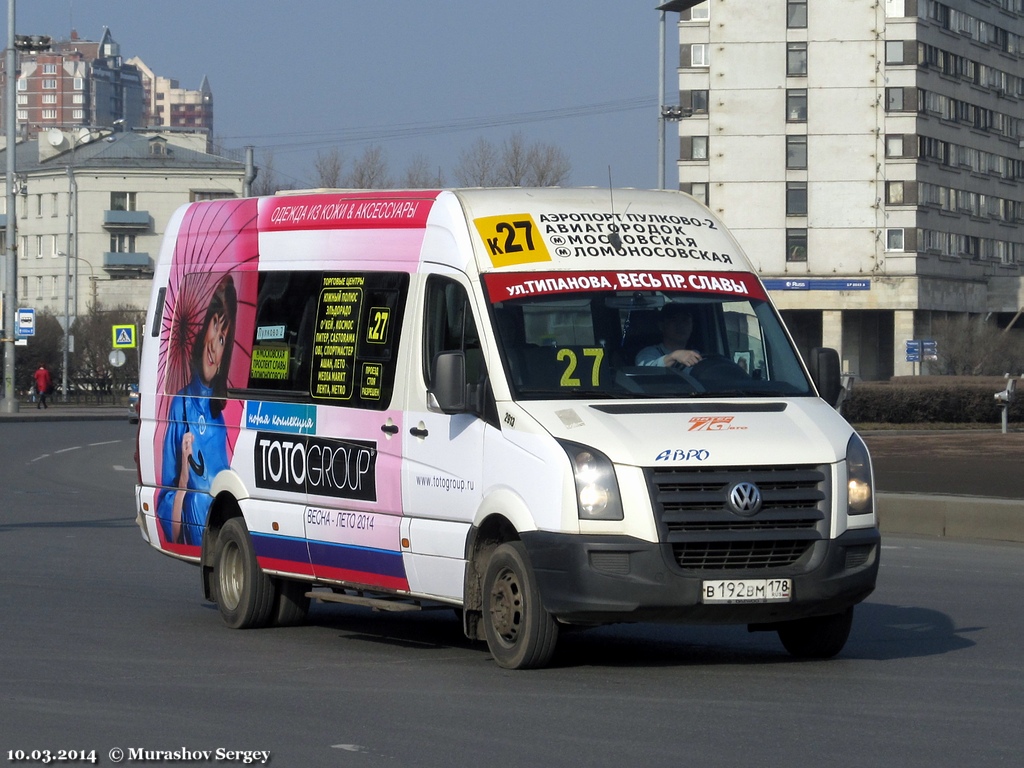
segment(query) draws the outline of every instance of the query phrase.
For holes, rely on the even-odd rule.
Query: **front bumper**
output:
[[[645,621],[671,621],[712,624],[761,624],[838,613],[866,598],[874,589],[879,564],[880,536],[877,528],[849,530],[834,540],[817,541],[805,564],[791,567],[753,570],[682,569],[673,561],[668,546],[623,536],[590,536],[534,531],[522,535],[546,610],[565,623],[590,624]],[[792,578],[792,601],[784,603],[702,604],[701,598],[702,581],[710,579],[749,579],[754,578]]]

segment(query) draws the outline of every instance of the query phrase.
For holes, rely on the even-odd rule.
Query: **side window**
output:
[[[486,373],[478,333],[466,292],[462,285],[448,278],[433,275],[428,278],[424,322],[424,380],[430,387],[432,380],[434,359],[439,353],[447,351],[465,351],[467,378],[470,383],[479,383]]]
[[[263,390],[297,399],[378,410],[389,408],[393,389],[401,324],[408,288],[408,275],[403,273],[268,272],[260,275],[249,389]]]

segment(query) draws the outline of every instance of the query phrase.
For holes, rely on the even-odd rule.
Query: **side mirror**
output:
[[[437,406],[437,410],[447,414],[463,413],[467,411],[467,387],[465,353],[461,351],[445,351],[438,354],[433,361],[432,384],[429,392]]]
[[[843,390],[841,378],[841,370],[839,355],[835,349],[823,347],[816,347],[811,350],[808,362],[811,377],[821,397],[833,407],[837,406]]]

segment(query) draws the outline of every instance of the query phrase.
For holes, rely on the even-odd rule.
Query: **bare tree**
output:
[[[498,171],[499,183],[506,186],[524,186],[530,171],[530,161],[531,149],[527,148],[522,132],[516,131],[503,143],[501,156]]]
[[[500,153],[487,139],[480,138],[467,150],[462,153],[455,171],[456,178],[459,184],[465,186],[553,186],[565,183],[571,172],[571,165],[565,152],[553,145],[541,143],[528,144],[520,132],[514,132],[502,145]]]
[[[418,189],[439,188],[444,186],[444,179],[440,167],[434,169],[426,155],[416,154],[411,160],[404,173],[401,186],[410,189]]]
[[[1024,363],[1024,352],[1019,335],[1002,331],[994,325],[986,322],[983,316],[960,315],[937,320],[933,326],[934,336],[937,342],[938,364],[941,373],[957,375],[998,375],[1019,370]]]
[[[550,144],[536,143],[530,147],[528,155],[528,165],[529,171],[526,178],[527,184],[531,186],[541,187],[562,185],[568,181],[571,171],[571,164],[568,157],[562,149]]]
[[[340,184],[344,159],[338,148],[333,148],[324,153],[318,152],[314,162],[314,168],[318,187],[325,188],[337,188]]]
[[[257,196],[274,195],[281,187],[274,165],[274,154],[272,150],[268,150],[263,153],[263,162],[258,165],[256,178],[252,185],[252,195]]]
[[[388,165],[381,146],[374,145],[367,148],[361,157],[356,160],[352,169],[345,177],[345,186],[356,189],[382,189],[391,187],[392,183],[388,173]]]
[[[498,168],[498,153],[493,144],[483,138],[479,138],[471,147],[460,154],[460,159],[454,171],[457,183],[462,186],[495,186],[501,183]]]

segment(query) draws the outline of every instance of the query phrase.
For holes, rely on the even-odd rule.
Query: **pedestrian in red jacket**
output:
[[[37,404],[37,409],[42,408],[48,408],[46,401],[46,397],[50,394],[52,387],[52,381],[51,376],[45,365],[41,364],[33,375],[39,397]]]

